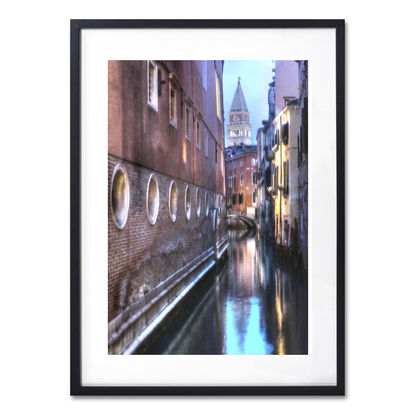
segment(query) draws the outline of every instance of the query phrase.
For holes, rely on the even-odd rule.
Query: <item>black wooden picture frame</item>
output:
[[[71,210],[70,215],[71,237],[70,245],[71,253],[70,291],[71,310],[70,339],[70,395],[345,395],[345,389],[345,24],[344,20],[71,20],[70,31],[70,68],[71,72],[70,89],[70,144]],[[221,29],[225,28],[238,29],[312,29],[327,28],[334,29],[336,34],[336,132],[337,236],[337,314],[336,318],[337,328],[337,384],[333,386],[188,386],[86,386],[82,385],[81,369],[81,205],[81,34],[83,30],[94,29]]]

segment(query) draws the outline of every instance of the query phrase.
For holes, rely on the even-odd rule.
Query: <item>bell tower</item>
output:
[[[252,145],[250,117],[249,113],[242,89],[241,84],[241,78],[238,76],[238,82],[231,106],[229,112],[229,122],[227,126],[227,146],[232,147],[236,145],[243,144],[248,146]]]

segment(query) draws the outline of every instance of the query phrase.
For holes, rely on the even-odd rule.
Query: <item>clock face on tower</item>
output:
[[[239,120],[239,116],[235,115],[234,117],[234,121],[238,121]]]

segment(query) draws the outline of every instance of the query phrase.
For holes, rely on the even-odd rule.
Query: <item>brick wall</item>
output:
[[[202,203],[200,217],[196,217],[196,186],[190,183],[175,179],[178,197],[177,208],[177,220],[173,223],[170,218],[168,205],[170,184],[173,177],[153,171],[130,162],[124,161],[110,155],[108,161],[108,316],[110,321],[130,305],[142,299],[170,275],[216,244],[226,233],[224,200],[209,190],[210,206],[214,207],[215,200],[222,199],[221,219],[219,223],[218,231],[214,231],[211,211],[206,218],[205,195],[206,189],[200,188],[202,192]],[[130,203],[127,223],[123,229],[118,229],[113,221],[110,203],[110,189],[113,170],[120,161],[126,169],[129,181],[130,195]],[[146,207],[147,180],[153,172],[157,177],[159,189],[159,211],[156,223],[152,226],[147,218]],[[189,221],[185,218],[184,197],[186,185],[189,185],[191,194],[191,217]]]

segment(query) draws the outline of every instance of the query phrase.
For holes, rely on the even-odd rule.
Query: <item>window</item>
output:
[[[243,174],[241,174],[240,177],[240,186],[243,186]]]
[[[255,185],[256,183],[256,172],[252,172],[252,185]]]
[[[175,222],[177,217],[177,187],[174,180],[172,180],[170,185],[169,194],[169,214],[172,221],[173,222]]]
[[[127,173],[126,169],[119,163],[115,168],[112,177],[111,188],[110,192],[112,217],[117,228],[122,229],[124,228],[127,221],[128,216],[130,196],[129,189],[129,185]]]
[[[243,159],[241,159],[240,162],[240,167],[243,167]]]
[[[284,245],[288,245],[288,241],[289,227],[288,220],[284,220],[284,228],[283,239],[283,243]]]
[[[238,202],[239,204],[243,204],[243,193],[240,193],[239,195]]]
[[[209,152],[209,134],[207,129],[206,128],[205,137],[205,157],[208,158]]]
[[[170,124],[171,124],[176,127],[177,127],[177,97],[176,92],[172,84],[170,82],[169,108],[170,113],[169,117],[170,119]]]
[[[232,204],[235,205],[237,200],[237,196],[238,195],[234,194],[232,196]]]
[[[188,140],[191,140],[191,114],[190,110],[188,106],[186,106],[185,109],[185,135]]]
[[[207,90],[207,61],[202,61],[202,73],[203,87],[206,92]]]
[[[279,144],[279,129],[277,129],[275,135],[275,144],[278,148]]]
[[[272,186],[273,194],[276,195],[278,194],[278,174],[279,166],[276,166],[275,170],[274,170]]]
[[[289,164],[288,160],[283,162],[283,176],[284,174],[283,180],[283,184],[284,196],[287,196],[289,191]]]
[[[157,110],[158,102],[158,76],[157,65],[151,61],[148,61],[148,103],[153,109]]]
[[[190,220],[191,214],[191,204],[190,189],[188,185],[187,184],[185,191],[185,202],[184,200],[185,206],[185,211],[186,219],[189,220]]]
[[[287,145],[289,138],[289,124],[287,121],[286,123],[282,125],[281,130],[281,139],[285,145],[286,143]]]
[[[200,122],[198,121],[196,121],[196,146],[199,150],[201,147],[200,130]]]
[[[155,224],[158,216],[159,206],[159,191],[157,179],[155,175],[151,174],[148,181],[147,188],[147,196],[146,205],[147,215],[149,222],[153,225]]]
[[[256,203],[256,192],[255,190],[252,194],[252,197],[253,203]]]
[[[221,121],[221,96],[219,79],[217,73],[215,78],[216,82],[216,102],[217,116]]]
[[[257,159],[253,158],[251,160],[251,165],[254,166],[256,165],[256,160]]]

